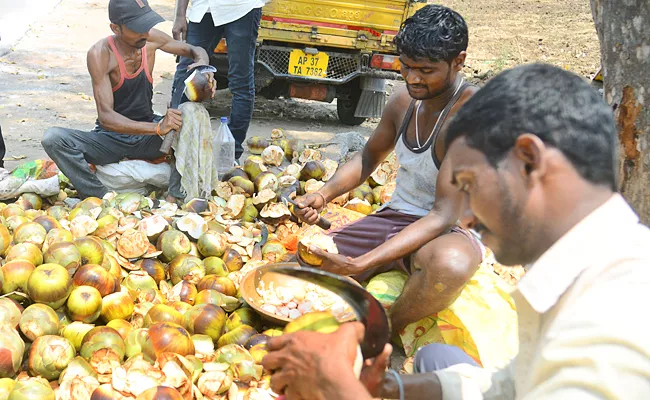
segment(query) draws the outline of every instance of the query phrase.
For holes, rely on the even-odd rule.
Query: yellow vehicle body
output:
[[[380,117],[385,101],[385,83],[387,79],[399,79],[400,66],[393,41],[404,20],[426,5],[426,0],[270,0],[263,9],[258,38],[256,58],[256,88],[259,93],[270,98],[281,96],[289,98],[293,97],[330,102],[337,98],[337,108],[341,121],[350,125],[360,124],[368,117]],[[224,81],[227,61],[227,43],[221,42],[215,50],[214,62]]]
[[[268,40],[313,46],[320,45],[339,48],[394,53],[393,39],[403,21],[426,3],[404,0],[271,0],[263,10],[263,16],[259,32],[259,38],[262,42]]]

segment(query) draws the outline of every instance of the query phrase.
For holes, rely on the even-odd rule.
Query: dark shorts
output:
[[[369,215],[353,223],[331,233],[340,254],[355,258],[367,253],[379,246],[399,233],[408,226],[421,218],[419,217],[403,213],[387,208],[374,214]],[[390,264],[373,268],[359,275],[352,277],[358,281],[362,282],[378,274],[396,269],[410,274],[410,255]],[[469,239],[480,254],[482,254],[478,241],[467,231],[457,226],[453,226],[443,234],[458,233],[465,235]]]

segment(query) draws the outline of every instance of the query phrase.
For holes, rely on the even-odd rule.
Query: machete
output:
[[[269,269],[269,272],[278,273],[298,278],[318,285],[335,293],[348,303],[353,310],[358,321],[364,324],[365,328],[364,339],[360,346],[362,354],[364,359],[371,359],[381,354],[390,337],[390,329],[387,315],[381,303],[362,287],[354,284],[346,278],[318,269],[306,267],[279,266]]]

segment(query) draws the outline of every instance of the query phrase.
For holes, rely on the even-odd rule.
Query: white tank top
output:
[[[453,106],[458,100],[464,91],[471,84],[461,81],[459,89],[442,112],[440,117],[441,121],[428,144],[420,149],[414,149],[406,141],[406,131],[415,109],[416,101],[412,101],[410,105],[398,134],[395,146],[395,152],[399,163],[399,167],[396,179],[396,187],[390,202],[384,206],[399,212],[422,217],[432,210],[435,198],[437,177],[439,172],[440,161],[434,160],[435,154],[434,150],[437,137],[444,122]]]

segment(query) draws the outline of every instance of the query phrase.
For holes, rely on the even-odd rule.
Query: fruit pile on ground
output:
[[[43,199],[33,194],[25,194],[12,204],[0,204],[0,254],[2,258],[0,320],[0,400],[43,399],[270,399],[269,374],[260,367],[268,337],[283,334],[282,327],[270,326],[241,299],[239,285],[246,273],[269,263],[286,260],[298,247],[288,246],[282,239],[296,233],[301,226],[280,198],[315,191],[336,171],[337,163],[294,141],[285,139],[279,130],[270,144],[256,137],[249,140],[258,144],[260,154],[248,158],[242,167],[227,174],[209,199],[193,199],[182,207],[136,194],[109,194],[102,199],[89,197],[70,208],[56,198]],[[374,173],[368,184],[337,200],[344,206],[366,213],[389,199],[395,164],[390,158]],[[335,316],[315,310],[291,322],[287,329],[337,329]]]

